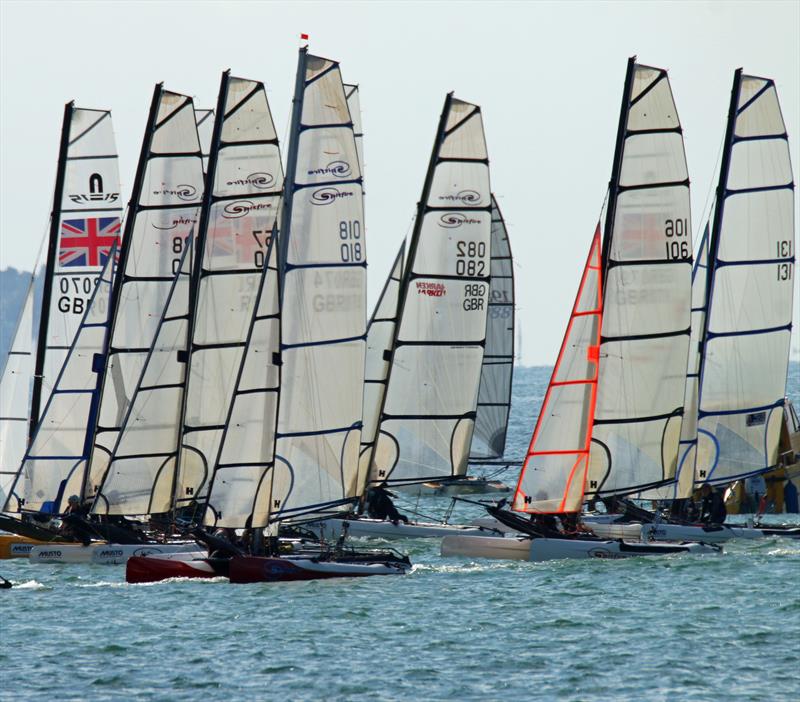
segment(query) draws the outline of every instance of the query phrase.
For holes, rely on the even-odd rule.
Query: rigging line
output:
[[[715,168],[710,179],[707,193],[700,220],[698,220],[700,224],[693,240],[693,252],[697,250],[705,228],[705,223],[709,218],[712,204],[714,200],[715,185],[717,184],[719,170],[721,163],[721,156],[725,141],[724,131],[720,142],[715,162]]]

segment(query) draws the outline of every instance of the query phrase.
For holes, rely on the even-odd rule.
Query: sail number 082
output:
[[[484,259],[486,254],[486,244],[483,242],[467,242],[458,240],[456,243],[457,247],[456,275],[481,276],[485,275],[485,263]]]

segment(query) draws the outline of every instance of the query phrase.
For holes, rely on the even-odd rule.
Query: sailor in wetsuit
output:
[[[371,518],[383,520],[389,519],[395,526],[401,521],[407,524],[409,520],[406,516],[400,513],[394,505],[391,499],[391,495],[386,488],[386,484],[383,483],[375,487],[370,488],[367,497],[367,510],[368,514]]]
[[[724,500],[721,493],[713,488],[706,482],[702,488],[701,493],[702,497],[700,521],[705,524],[723,524],[727,516],[727,511],[725,507]]]

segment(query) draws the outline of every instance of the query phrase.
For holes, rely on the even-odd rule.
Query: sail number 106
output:
[[[682,260],[690,258],[690,250],[688,240],[689,229],[688,224],[688,219],[665,219],[665,236],[669,239],[665,243],[666,256],[667,260]]]

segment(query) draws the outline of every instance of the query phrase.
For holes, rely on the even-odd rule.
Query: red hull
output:
[[[172,578],[216,578],[218,574],[211,565],[204,561],[186,561],[155,558],[144,556],[135,556],[128,559],[126,566],[126,582],[131,583],[143,583],[156,582]]]
[[[257,557],[246,556],[233,558],[230,563],[229,576],[230,582],[240,584],[262,582],[279,582],[350,577],[366,577],[372,575],[402,574],[404,570],[380,564],[369,566],[330,562],[317,562],[309,559],[297,560],[275,557]]]

